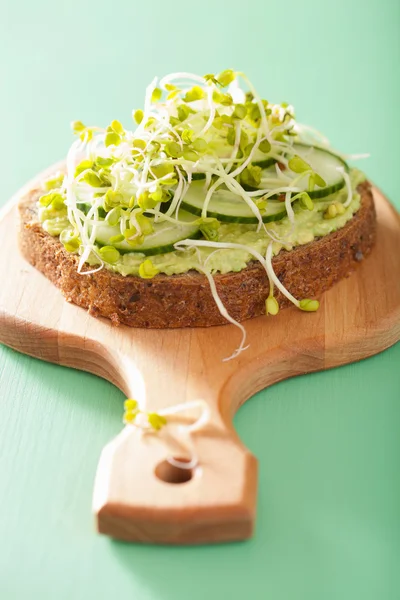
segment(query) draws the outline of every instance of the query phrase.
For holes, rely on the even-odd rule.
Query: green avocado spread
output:
[[[315,203],[312,210],[304,210],[294,204],[293,208],[296,216],[294,224],[286,217],[279,221],[267,223],[266,228],[276,240],[282,240],[273,244],[273,254],[277,255],[281,249],[290,250],[297,246],[306,244],[344,227],[360,207],[360,195],[355,191],[358,185],[365,180],[365,175],[357,169],[350,169],[350,176],[353,193],[353,198],[343,213],[328,219],[323,216],[327,207],[334,202],[345,202],[347,195],[346,188]],[[219,249],[202,247],[197,249],[189,248],[152,256],[152,263],[159,272],[168,275],[179,274],[198,269],[200,259],[201,264],[210,255],[207,264],[211,273],[240,272],[254,258],[248,251],[240,249]],[[264,230],[257,231],[257,226],[234,223],[221,223],[219,230],[219,242],[232,242],[244,245],[264,255],[271,239]],[[57,210],[39,207],[39,217],[43,227],[51,236],[57,236],[70,225],[64,209]],[[104,264],[107,269],[125,276],[139,274],[139,268],[145,257],[142,253],[135,252],[120,255],[118,261],[113,264]],[[92,253],[86,261],[92,265],[100,264]]]

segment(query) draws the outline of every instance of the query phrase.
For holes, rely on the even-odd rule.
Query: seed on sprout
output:
[[[104,247],[100,248],[99,253],[102,259],[106,262],[110,264],[114,264],[118,261],[120,257],[120,253],[119,252],[115,247],[111,246],[102,246]]]
[[[138,125],[142,122],[144,115],[144,114],[143,110],[139,109],[136,109],[133,114],[133,118]]]
[[[341,202],[336,202],[335,205],[337,210],[337,214],[340,215],[344,214],[346,211],[346,209]]]
[[[179,120],[180,121],[182,122],[186,120],[191,112],[188,106],[184,104],[182,104],[177,107],[177,112]]]
[[[266,154],[269,153],[271,149],[271,145],[269,141],[265,139],[260,143],[258,147],[260,151]]]
[[[279,310],[279,306],[278,302],[274,296],[270,296],[266,299],[265,303],[266,309],[266,314],[268,315],[272,315],[274,316],[278,314]]]
[[[184,97],[184,101],[187,102],[191,102],[203,99],[205,97],[205,93],[203,89],[199,86],[194,86],[189,90],[187,91]]]
[[[118,134],[121,135],[124,133],[124,129],[121,123],[117,120],[113,120],[110,126],[113,131]]]
[[[229,69],[221,72],[217,77],[218,83],[223,87],[227,87],[235,78],[235,74],[233,70]]]
[[[155,267],[150,259],[146,259],[139,267],[139,276],[145,279],[150,279],[157,275],[160,271]]]
[[[300,174],[308,171],[312,171],[312,169],[310,165],[299,156],[295,155],[289,160],[288,164],[289,168],[294,172]]]
[[[159,88],[155,88],[152,93],[151,98],[151,102],[154,103],[155,103],[159,102],[162,96],[162,90]]]
[[[105,141],[105,146],[108,147],[112,145],[118,146],[121,142],[121,138],[117,133],[113,132],[109,132],[106,134]]]
[[[309,312],[314,312],[318,310],[319,306],[319,301],[317,300],[308,299],[304,299],[299,301],[299,308],[304,311]]]
[[[330,204],[326,210],[323,215],[324,219],[332,219],[336,217],[337,215],[337,206],[336,208],[335,204]]]
[[[182,151],[180,145],[176,142],[171,141],[166,144],[164,148],[165,153],[172,158],[177,158],[181,156],[182,155]]]
[[[166,425],[167,421],[165,417],[156,413],[148,413],[148,421],[150,426],[157,431],[161,429],[162,427]]]
[[[242,104],[236,104],[233,113],[233,117],[237,118],[241,120],[245,118],[247,113],[247,108]]]

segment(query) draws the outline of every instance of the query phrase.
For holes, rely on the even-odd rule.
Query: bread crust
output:
[[[92,315],[106,317],[116,325],[123,324],[133,327],[160,328],[202,327],[226,324],[215,303],[206,277],[196,271],[170,276],[160,274],[149,280],[134,276],[123,276],[104,269],[90,275],[82,275],[77,272],[78,258],[65,250],[57,237],[53,237],[44,231],[38,221],[36,209],[37,190],[33,190],[19,204],[21,218],[20,247],[24,257],[60,289],[66,300],[89,310]],[[339,280],[348,276],[371,251],[376,237],[376,216],[370,184],[366,182],[359,186],[358,190],[361,195],[361,207],[349,222],[340,230],[289,251],[282,250],[273,260],[273,266],[276,274],[285,287],[297,298],[317,298]],[[264,268],[257,262],[251,262],[248,267],[238,273],[216,274],[214,278],[219,295],[229,314],[239,322],[265,314],[265,300],[269,292],[269,284]],[[282,309],[291,303],[276,289],[274,293]]]

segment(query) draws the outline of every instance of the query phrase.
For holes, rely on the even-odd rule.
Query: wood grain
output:
[[[377,353],[394,344],[400,338],[400,225],[398,216],[384,197],[375,188],[374,193],[378,217],[378,237],[376,249],[352,277],[343,281],[323,297],[320,312],[310,314],[290,309],[273,318],[262,317],[246,323],[250,348],[234,361],[222,362],[222,358],[230,354],[238,340],[238,332],[230,326],[207,329],[153,330],[114,328],[105,320],[95,319],[82,310],[65,302],[58,290],[21,258],[18,252],[16,231],[18,226],[15,203],[26,189],[13,198],[0,215],[0,233],[9,252],[0,258],[0,276],[8,284],[0,288],[0,341],[24,353],[60,364],[92,372],[114,383],[128,396],[136,398],[155,410],[198,398],[204,399],[212,410],[209,424],[193,436],[200,463],[189,482],[179,484],[167,483],[156,476],[155,469],[166,459],[166,449],[162,444],[153,443],[129,426],[103,450],[97,474],[94,497],[94,507],[100,532],[122,539],[166,543],[191,543],[243,539],[251,535],[254,523],[256,499],[256,459],[240,442],[232,426],[232,418],[239,405],[256,392],[282,379],[355,361]]]

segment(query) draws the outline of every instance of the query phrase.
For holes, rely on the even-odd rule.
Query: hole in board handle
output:
[[[155,470],[156,476],[162,481],[173,484],[180,484],[185,483],[191,480],[193,476],[194,472],[194,468],[186,468],[180,467],[170,463],[167,459],[158,464]],[[174,457],[174,460],[183,463],[190,463],[191,461],[187,459],[183,458]]]

